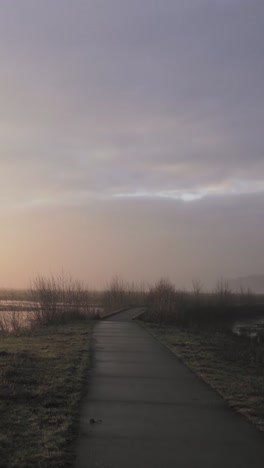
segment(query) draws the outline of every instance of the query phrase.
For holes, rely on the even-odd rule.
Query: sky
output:
[[[1,2],[0,31],[0,287],[26,287],[36,274],[56,273],[63,269],[93,286],[101,288],[114,276],[137,282],[151,283],[161,277],[168,277],[179,286],[188,286],[198,277],[207,288],[218,279],[264,273],[264,53],[264,2],[260,0],[6,0]]]

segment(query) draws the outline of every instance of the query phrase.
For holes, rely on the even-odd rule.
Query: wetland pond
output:
[[[253,339],[258,337],[259,336],[264,334],[264,317],[251,319],[238,320],[234,323],[232,329],[234,334],[241,336],[246,336]]]
[[[4,300],[0,300],[0,331],[11,331],[15,329],[26,328],[30,326],[34,320],[34,316],[39,309],[39,305],[31,301]],[[86,313],[87,311],[87,315],[94,314],[103,315],[104,311],[103,307],[99,304],[90,304],[84,308]],[[62,307],[65,305],[61,303],[62,304],[57,304],[57,307]],[[68,303],[66,306],[69,307]]]

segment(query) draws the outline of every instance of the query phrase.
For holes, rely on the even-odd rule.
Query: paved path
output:
[[[105,319],[105,320],[110,321],[116,321],[120,322],[127,321],[125,322],[132,320],[138,316],[144,309],[142,308],[130,308],[120,313],[116,314],[111,317]]]
[[[76,468],[264,468],[264,438],[253,426],[231,411],[217,394],[199,379],[168,350],[135,322],[121,321],[124,317],[121,313],[119,322],[116,316],[101,322],[96,326],[94,336],[94,364],[90,378],[89,390],[81,418],[81,433]],[[103,421],[96,424],[89,423],[91,418]]]

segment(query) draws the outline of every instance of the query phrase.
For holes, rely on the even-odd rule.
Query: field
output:
[[[247,291],[242,291],[238,294],[234,294],[228,287],[227,283],[222,281],[217,284],[215,291],[208,293],[203,293],[197,282],[192,293],[177,290],[171,283],[165,280],[160,280],[155,286],[151,287],[146,299],[146,309],[141,318],[146,327],[188,366],[223,396],[230,405],[253,422],[260,430],[264,431],[264,377],[263,373],[264,359],[264,336],[263,323],[264,315],[263,296],[257,296]],[[238,323],[246,325],[247,321],[251,326],[237,326]],[[253,323],[259,323],[259,326],[251,327]]]
[[[0,468],[63,467],[72,466],[74,455],[74,444],[78,431],[79,410],[83,392],[88,378],[88,371],[91,357],[90,348],[92,327],[91,322],[83,321],[56,326],[42,327],[19,334],[7,334],[1,337],[0,344],[0,408],[1,416],[0,449],[1,456],[0,463]]]
[[[235,295],[224,282],[219,282],[214,292],[202,293],[199,283],[195,283],[193,292],[180,291],[165,279],[146,289],[115,279],[102,291],[91,291],[80,282],[72,280],[69,276],[62,275],[57,277],[37,277],[32,287],[27,291],[1,291],[0,298],[0,401],[1,420],[0,443],[0,468],[63,467],[72,466],[77,435],[80,404],[83,394],[86,390],[91,355],[90,348],[93,323],[101,314],[125,307],[145,307],[145,311],[141,317],[144,326],[168,347],[188,366],[224,397],[228,404],[252,421],[260,430],[264,431],[264,405],[263,401],[264,383],[263,369],[264,361],[264,330],[258,327],[253,339],[248,336],[236,336],[232,331],[237,320],[259,319],[263,321],[263,297],[252,295],[248,290]]]

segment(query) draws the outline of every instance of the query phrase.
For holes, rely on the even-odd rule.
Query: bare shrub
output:
[[[230,288],[229,287],[228,282],[222,279],[221,279],[217,282],[216,286],[213,297],[214,297],[215,301],[215,305],[219,307],[220,308],[224,308],[225,310],[234,304],[234,299],[233,301],[234,296]]]
[[[144,285],[139,286],[134,283],[130,283],[121,279],[115,276],[110,283],[106,287],[102,294],[102,303],[104,308],[106,312],[111,312],[115,310],[123,308],[136,307],[140,307],[144,305],[146,295]]]
[[[12,300],[8,299],[8,304],[5,304],[0,310],[0,333],[17,333],[24,329],[26,324],[25,318],[23,314],[22,315],[17,306],[12,304]]]
[[[167,279],[160,279],[154,286],[150,286],[146,301],[147,310],[143,317],[147,317],[148,320],[161,323],[175,323],[173,322],[181,323],[185,322],[187,318],[187,309],[189,294],[185,291],[181,290],[177,290],[175,286]]]
[[[229,288],[227,283],[221,280],[217,284],[214,293],[203,293],[201,282],[197,281],[193,282],[193,292],[177,290],[170,280],[162,279],[152,287],[150,287],[146,302],[147,309],[145,314],[143,315],[143,319],[159,323],[173,323],[181,326],[190,327],[212,327],[219,326],[232,318],[233,294]]]
[[[7,333],[5,332],[9,331],[9,324],[7,314],[4,312],[0,312],[0,332],[3,333]]]
[[[91,309],[91,295],[88,289],[84,286],[82,282],[75,280],[69,275],[63,274],[56,276],[51,275],[47,277],[40,275],[36,277],[31,288],[31,298],[33,311],[32,320],[32,324],[45,324],[45,325],[62,323],[74,320],[83,320],[89,318],[97,318],[97,313]]]
[[[248,305],[256,304],[257,300],[257,296],[254,294],[250,288],[245,288],[242,286],[241,285],[239,294],[237,296],[239,304]]]

